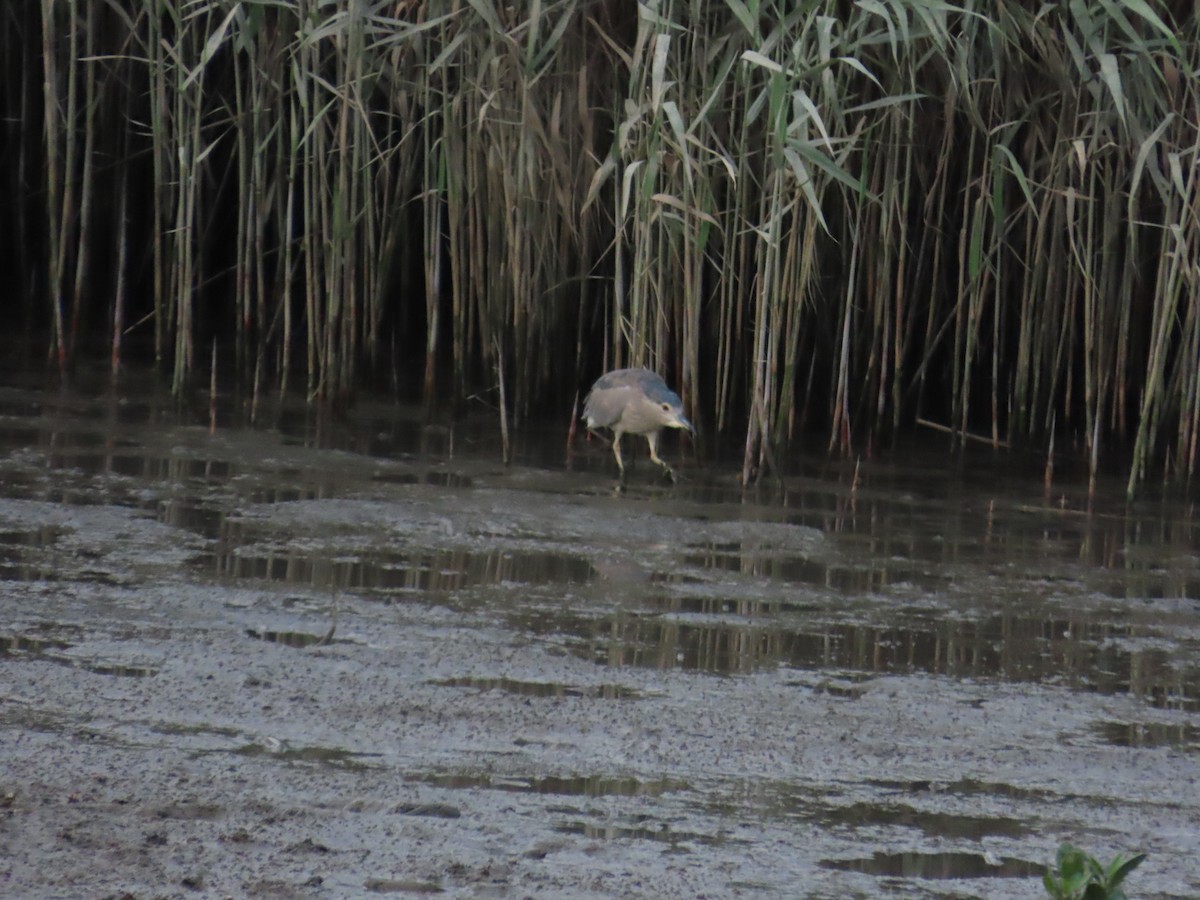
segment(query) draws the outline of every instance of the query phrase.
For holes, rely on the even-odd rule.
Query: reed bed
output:
[[[311,399],[341,399],[382,377],[434,404],[476,397],[500,407],[502,423],[561,408],[605,366],[656,367],[679,387],[706,440],[744,434],[743,477],[750,481],[805,434],[820,433],[831,452],[861,454],[927,421],[964,441],[1081,455],[1093,477],[1107,465],[1127,474],[1129,493],[1152,473],[1190,480],[1200,438],[1200,211],[1196,186],[1200,114],[1200,27],[1194,3],[1139,0],[1016,2],[685,0],[441,0],[104,0],[24,0],[0,10],[4,81],[0,235],[24,326],[44,334],[51,359],[66,372],[82,337],[104,335],[117,368],[132,338],[149,345],[179,391],[221,345],[242,382],[286,392],[301,380]]]

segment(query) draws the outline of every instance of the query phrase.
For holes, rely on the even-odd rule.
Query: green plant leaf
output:
[[[234,6],[215,30],[209,35],[198,63],[189,73],[182,86],[184,90],[202,74],[204,69],[223,43],[229,27],[239,10],[239,6]]]
[[[862,196],[869,198],[874,202],[878,201],[877,197],[869,192],[861,180],[855,177],[840,166],[831,158],[814,147],[811,143],[797,140],[788,141],[788,149],[794,150],[796,155],[804,159],[829,176]]]
[[[1126,106],[1122,81],[1116,55],[1107,53],[1100,56],[1100,72],[1101,78],[1108,89],[1113,100],[1115,110],[1122,123],[1126,123]]]
[[[1176,53],[1182,54],[1182,49],[1177,36],[1174,32],[1159,16],[1145,0],[1121,0],[1122,4],[1129,10],[1143,18],[1162,34]]]
[[[1064,882],[1073,881],[1085,873],[1084,853],[1068,843],[1064,843],[1060,847],[1057,854],[1057,863],[1060,874]]]
[[[1073,871],[1070,876],[1064,876],[1062,883],[1065,896],[1074,897],[1081,895],[1089,880],[1088,874],[1084,871]]]
[[[492,6],[482,0],[467,0],[468,4],[473,8],[480,18],[484,20],[496,35],[504,33],[503,27]]]
[[[726,0],[726,4],[750,37],[758,39],[758,35],[757,26],[754,17],[744,3],[739,0]]]
[[[1145,860],[1146,854],[1142,853],[1126,857],[1120,855],[1113,859],[1105,873],[1106,883],[1111,887],[1115,887],[1121,884],[1127,876]]]
[[[994,165],[997,171],[994,177],[998,184],[1001,180],[999,175],[1004,166],[1000,158],[1007,163],[1007,170],[1012,174],[1026,201],[1026,208],[1032,211],[1035,215],[1039,215],[1039,210],[1027,177],[1023,168],[1010,149],[1002,144],[998,144],[995,149]]]

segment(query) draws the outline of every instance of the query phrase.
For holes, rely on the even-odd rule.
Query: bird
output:
[[[595,382],[584,402],[583,419],[589,432],[599,435],[598,428],[609,428],[613,434],[612,444],[620,475],[620,485],[625,483],[625,468],[620,449],[620,438],[627,433],[644,435],[648,441],[650,457],[674,482],[675,474],[671,467],[658,456],[657,449],[661,430],[665,427],[683,429],[694,435],[696,430],[683,413],[681,399],[659,375],[645,368],[624,368],[605,373]]]

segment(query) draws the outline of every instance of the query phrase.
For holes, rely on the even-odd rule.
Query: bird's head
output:
[[[681,399],[673,392],[668,391],[666,396],[652,398],[655,405],[654,415],[660,426],[685,430],[695,435],[695,429],[683,412]]]

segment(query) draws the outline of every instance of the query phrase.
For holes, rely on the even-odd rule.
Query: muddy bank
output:
[[[0,396],[0,892],[12,897],[343,896],[428,892],[460,896],[1041,897],[1040,869],[1067,839],[1106,859],[1119,851],[1150,854],[1129,884],[1133,896],[1188,897],[1200,894],[1200,616],[1194,524],[1186,507],[1092,509],[1068,494],[1047,505],[1036,481],[947,476],[938,462],[868,466],[854,492],[837,471],[790,480],[787,493],[741,494],[730,473],[683,463],[680,486],[659,485],[641,464],[624,496],[614,496],[607,449],[583,446],[573,472],[545,462],[562,446],[530,452],[507,470],[483,437],[380,436],[388,411],[360,413],[338,442],[302,423],[271,429],[206,429],[81,397],[61,404],[27,392]]]

